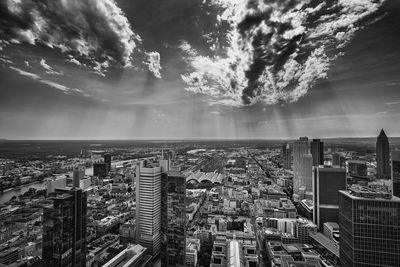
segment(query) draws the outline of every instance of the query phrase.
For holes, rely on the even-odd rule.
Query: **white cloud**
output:
[[[45,69],[47,74],[62,75],[63,75],[63,72],[58,72],[54,70],[51,66],[47,64],[45,59],[41,59],[40,61],[40,65]]]
[[[160,61],[160,54],[157,52],[148,52],[146,53],[145,54],[145,59],[143,63],[148,66],[149,71],[156,77],[159,78],[161,78],[161,74],[160,72],[161,68]]]
[[[319,79],[325,79],[330,66],[337,57],[343,55],[343,48],[363,26],[368,25],[368,21],[361,25],[360,22],[368,17],[371,24],[374,20],[370,15],[376,12],[384,0],[336,0],[329,2],[323,2],[316,5],[314,1],[305,1],[299,0],[290,2],[278,0],[269,1],[222,0],[211,0],[210,3],[223,11],[218,16],[218,21],[227,23],[230,27],[225,36],[228,46],[212,56],[206,56],[199,53],[186,42],[181,43],[180,48],[184,54],[189,67],[188,72],[181,76],[187,86],[186,90],[196,93],[206,94],[217,99],[211,103],[254,104],[260,102],[266,104],[273,104],[296,101],[307,93]],[[211,39],[208,34],[204,34],[208,43]],[[211,53],[218,50],[209,49]]]
[[[44,79],[38,75],[33,73],[24,71],[18,68],[11,66],[9,68],[15,71],[21,75],[28,77],[41,83],[49,86],[53,88],[61,91],[67,94],[73,92],[81,94],[84,92],[82,90],[65,86],[50,80]]]
[[[108,61],[124,67],[131,67],[134,53],[140,56],[145,56],[143,49],[136,48],[142,41],[140,36],[134,32],[127,18],[115,0],[46,0],[42,1],[26,0],[7,0],[3,12],[10,18],[8,22],[10,26],[9,35],[3,34],[4,40],[1,44],[11,44],[26,43],[34,45],[40,43],[52,48],[57,48],[70,55],[79,55],[78,58],[71,58],[67,61],[77,65],[83,65],[81,60],[85,60],[86,64],[98,69],[98,62]],[[97,72],[104,74],[105,65],[103,64]],[[157,65],[152,65],[153,71],[157,74]],[[20,21],[25,21],[24,27],[21,27]],[[47,72],[57,73],[47,68]]]

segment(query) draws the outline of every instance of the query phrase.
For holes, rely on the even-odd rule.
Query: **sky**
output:
[[[190,0],[5,0],[0,2],[0,138],[13,139],[289,139],[305,136],[316,138],[377,136],[383,127],[389,137],[400,136],[400,2],[396,0]]]

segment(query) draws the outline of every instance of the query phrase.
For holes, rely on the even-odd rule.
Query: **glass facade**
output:
[[[400,220],[399,216],[400,210],[400,201],[394,201],[379,199],[370,199],[354,197],[347,193],[341,190],[339,198],[340,249],[340,254],[341,266],[400,266]]]
[[[180,172],[170,171],[162,175],[162,220],[163,224],[162,228],[163,238],[163,266],[185,266],[186,236],[186,205],[185,201],[186,197],[186,179]]]
[[[392,160],[392,170],[393,188],[393,193],[396,197],[400,197],[400,159],[396,160]],[[400,154],[399,150],[398,152],[397,150],[396,152]],[[393,158],[393,155],[392,156]]]
[[[43,246],[42,255],[45,266],[75,266],[84,267],[86,264],[86,225],[87,203],[87,197],[86,193],[79,189],[63,190],[65,189],[56,189],[57,196],[54,198],[53,207],[45,208],[43,216]]]

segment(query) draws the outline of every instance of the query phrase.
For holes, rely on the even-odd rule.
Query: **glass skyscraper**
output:
[[[366,266],[400,266],[400,199],[395,197],[391,198],[390,192],[369,187],[359,187],[346,191],[339,191],[339,214],[340,236],[340,256],[341,266],[347,267]]]
[[[186,180],[183,174],[177,171],[169,171],[162,174],[162,227],[163,245],[162,266],[185,266],[186,238]]]
[[[313,140],[310,144],[312,157],[313,159],[313,166],[325,165],[324,164],[324,143],[319,140],[321,139],[313,139]]]
[[[53,206],[44,208],[43,219],[43,242],[42,257],[44,262],[44,266],[52,267],[57,266],[86,267],[86,236],[87,202],[87,193],[78,188],[71,189],[55,189],[55,196],[53,200]]]

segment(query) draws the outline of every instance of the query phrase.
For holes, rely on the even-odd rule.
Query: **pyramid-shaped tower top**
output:
[[[383,129],[381,129],[381,131],[378,137],[379,138],[387,138],[387,137]]]

